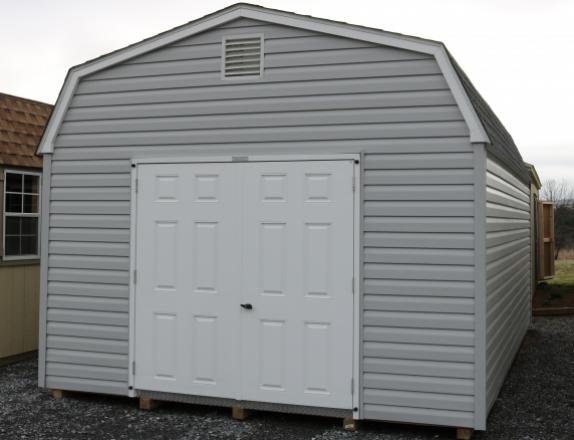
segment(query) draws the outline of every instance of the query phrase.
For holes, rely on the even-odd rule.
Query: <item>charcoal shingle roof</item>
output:
[[[486,132],[490,140],[487,150],[492,156],[505,165],[518,177],[522,180],[526,182],[530,181],[528,170],[516,145],[512,137],[486,101],[482,97],[463,70],[449,52],[450,60]]]

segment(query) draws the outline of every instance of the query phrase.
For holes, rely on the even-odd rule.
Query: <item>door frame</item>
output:
[[[184,155],[141,158],[135,158],[131,160],[131,196],[130,211],[129,304],[128,359],[128,396],[137,397],[135,386],[135,315],[137,251],[137,218],[138,166],[146,164],[227,163],[269,162],[343,161],[350,160],[354,161],[353,170],[353,183],[354,187],[353,208],[353,283],[352,289],[353,299],[353,344],[352,375],[350,387],[351,391],[353,418],[358,419],[362,418],[360,401],[361,375],[362,375],[360,358],[362,351],[361,327],[362,323],[361,316],[363,293],[361,288],[362,270],[362,204],[363,200],[362,181],[362,154],[326,154],[302,155],[293,155],[205,156],[188,156]]]

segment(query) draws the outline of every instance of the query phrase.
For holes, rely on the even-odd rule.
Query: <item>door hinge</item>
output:
[[[137,270],[134,269],[133,272],[133,283],[136,284],[137,282]]]
[[[352,377],[351,382],[351,394],[354,394],[354,380]]]
[[[134,360],[133,362],[132,360],[132,374],[135,375],[136,368],[135,365],[136,365]]]
[[[352,191],[355,192],[356,188],[356,183],[355,178],[356,177],[352,176]]]
[[[355,278],[353,275],[352,280],[352,293],[354,296],[355,292]]]
[[[135,191],[137,195],[139,188],[139,178],[136,178],[135,181]]]

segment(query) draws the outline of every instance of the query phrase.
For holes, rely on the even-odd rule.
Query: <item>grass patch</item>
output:
[[[574,294],[574,259],[562,259],[555,262],[555,277],[547,282],[549,285],[559,287],[565,290],[569,290]]]
[[[574,259],[560,259],[555,262],[555,274],[554,278],[538,285],[533,299],[534,307],[574,307]]]

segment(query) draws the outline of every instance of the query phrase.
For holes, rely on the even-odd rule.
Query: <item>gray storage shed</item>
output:
[[[44,156],[39,387],[349,417],[486,429],[486,420],[528,326],[530,313],[530,215],[528,174],[512,138],[440,42],[239,3],[182,26],[70,69],[38,151]]]

